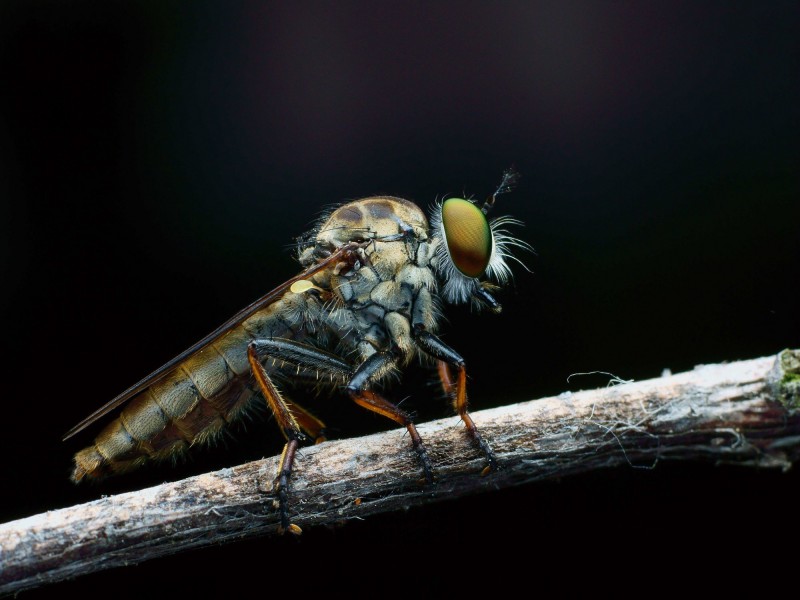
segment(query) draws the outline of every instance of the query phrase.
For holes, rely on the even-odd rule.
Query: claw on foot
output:
[[[481,476],[485,476],[494,471],[498,471],[500,468],[495,455],[493,451],[480,434],[474,427],[473,429],[468,429],[469,434],[475,447],[484,455],[488,464],[481,472]]]
[[[286,529],[280,528],[280,531],[282,534],[286,532],[290,533],[296,536],[302,535],[302,529],[295,524],[289,524]]]
[[[434,479],[433,472],[427,452],[424,446],[421,442],[414,447],[417,452],[418,458],[423,470],[423,477],[419,481],[420,485],[430,485],[434,483]]]

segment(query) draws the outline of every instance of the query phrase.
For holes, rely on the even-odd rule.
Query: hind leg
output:
[[[274,488],[277,498],[276,502],[280,517],[279,531],[298,535],[303,532],[300,527],[290,522],[288,508],[288,497],[289,483],[296,453],[300,442],[305,438],[304,432],[317,441],[324,440],[324,423],[296,404],[284,399],[273,383],[262,363],[266,359],[273,358],[300,368],[320,372],[339,379],[350,378],[352,370],[350,366],[338,357],[307,345],[289,339],[253,340],[248,347],[248,360],[255,379],[286,440],[281,458],[278,474],[274,482]]]

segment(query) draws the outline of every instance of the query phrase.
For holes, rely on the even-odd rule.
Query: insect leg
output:
[[[443,360],[437,360],[437,373],[444,393],[447,397],[452,399],[455,393],[456,385],[455,381],[453,380],[451,371],[447,362]]]
[[[468,403],[466,391],[466,374],[465,361],[458,353],[443,342],[435,335],[427,331],[422,326],[418,326],[413,329],[413,334],[416,342],[425,352],[438,360],[438,373],[444,390],[451,395],[455,410],[465,424],[468,434],[472,438],[473,442],[485,456],[488,463],[487,467],[483,470],[483,475],[499,468],[495,455],[491,448],[481,435],[468,412]],[[454,382],[449,367],[454,367],[457,371],[457,378]]]
[[[304,430],[319,441],[324,426],[322,422],[297,405],[285,400],[274,385],[261,362],[265,358],[276,358],[306,368],[324,370],[340,377],[349,376],[351,372],[350,366],[335,356],[304,344],[290,340],[274,339],[272,340],[255,340],[248,345],[248,361],[257,383],[278,423],[284,436],[287,440],[282,453],[279,471],[274,483],[275,492],[278,497],[277,503],[281,521],[280,530],[299,535],[302,531],[299,526],[290,523],[288,511],[288,485],[296,452],[303,435]]]
[[[375,392],[367,389],[371,379],[379,373],[384,372],[393,366],[396,360],[396,356],[388,352],[378,352],[367,358],[357,369],[348,383],[346,389],[352,399],[361,406],[369,410],[389,418],[406,427],[410,435],[413,447],[423,468],[425,483],[433,483],[433,475],[427,451],[409,414],[387,400]]]
[[[274,482],[274,490],[278,497],[278,509],[280,513],[280,532],[289,531],[298,536],[303,531],[297,526],[290,523],[288,513],[288,482],[291,472],[297,448],[302,435],[299,425],[290,410],[288,406],[272,383],[265,369],[258,360],[252,344],[248,348],[248,360],[256,380],[261,390],[287,441],[282,452],[278,476]]]
[[[322,421],[295,402],[285,400],[292,414],[300,427],[308,436],[314,440],[314,443],[320,443],[327,440],[325,433],[325,425]]]
[[[352,375],[352,369],[350,365],[342,360],[337,356],[303,343],[288,339],[272,339],[268,340],[256,340],[251,343],[256,357],[260,363],[270,358],[298,367],[303,378],[311,380],[320,373],[333,378],[337,378],[344,382]],[[324,431],[325,427],[324,423],[308,411],[294,402],[283,399],[293,417],[301,429],[317,443],[325,441]]]

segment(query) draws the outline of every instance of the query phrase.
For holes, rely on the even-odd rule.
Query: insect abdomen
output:
[[[247,357],[247,347],[254,339],[285,338],[300,339],[312,331],[319,305],[314,296],[287,292],[277,301],[247,318],[238,326],[187,358],[165,377],[153,384],[131,399],[117,418],[101,431],[92,445],[75,454],[72,480],[77,483],[83,479],[97,479],[131,470],[151,459],[160,460],[176,457],[195,444],[203,444],[214,438],[226,425],[240,416],[256,393]]]
[[[150,459],[161,460],[176,457],[193,445],[205,443],[212,439],[229,423],[241,415],[255,394],[247,358],[247,346],[253,339],[268,337],[298,337],[291,329],[294,311],[309,309],[303,297],[289,293],[282,300],[253,315],[239,326],[188,358],[163,379],[152,385],[130,400],[117,418],[101,431],[92,445],[75,454],[72,480],[97,479],[131,470]]]
[[[217,344],[213,344],[190,358],[162,380],[151,386],[130,401],[117,418],[101,431],[93,445],[75,454],[72,479],[76,482],[84,478],[99,478],[133,469],[150,458],[158,460],[175,457],[192,445],[206,442],[243,411],[253,394],[246,376],[247,371],[236,373],[217,348]],[[244,350],[252,338],[241,328],[229,333],[223,340],[231,342],[232,336]]]

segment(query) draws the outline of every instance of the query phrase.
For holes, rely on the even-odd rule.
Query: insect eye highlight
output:
[[[451,198],[444,201],[441,209],[442,224],[448,253],[455,267],[465,276],[473,278],[480,277],[485,271],[490,261],[493,244],[493,239],[491,229],[484,213],[472,203],[464,199],[458,198]]]

